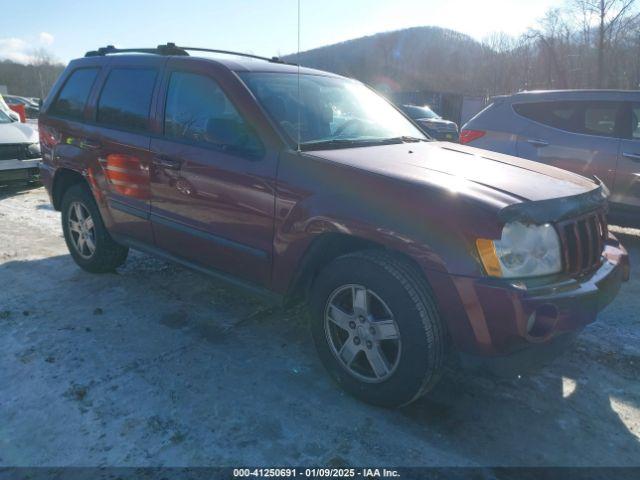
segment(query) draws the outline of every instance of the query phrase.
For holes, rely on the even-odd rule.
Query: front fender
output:
[[[482,275],[482,268],[475,251],[475,238],[479,233],[493,239],[499,234],[501,227],[493,210],[472,202],[465,196],[406,182],[330,161],[291,153],[282,154],[276,196],[276,214],[274,242],[273,288],[281,293],[287,290],[297,266],[316,237],[328,233],[347,235],[405,254],[417,262],[423,270],[475,276]]]

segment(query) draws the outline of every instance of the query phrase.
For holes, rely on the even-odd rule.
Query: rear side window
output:
[[[98,102],[97,117],[98,123],[126,130],[137,131],[143,131],[148,129],[151,102],[157,74],[155,69],[116,68],[109,73]]]
[[[202,75],[184,72],[175,72],[171,74],[166,100],[164,130],[165,136],[190,143],[206,144],[223,148],[258,153],[262,147],[260,141],[218,85],[212,78]]]
[[[543,124],[552,127],[574,133],[613,137],[617,136],[619,119],[621,111],[621,104],[617,102],[597,101],[558,101],[556,102],[540,102],[517,104],[513,105],[514,110],[519,114],[529,119]]]
[[[62,88],[51,108],[50,113],[74,119],[82,119],[83,112],[91,89],[99,71],[99,68],[84,68],[73,71]]]
[[[616,121],[619,109],[618,105],[614,103],[604,103],[592,104],[587,104],[585,107],[584,122],[584,132],[595,135],[608,136],[615,136],[616,130]]]

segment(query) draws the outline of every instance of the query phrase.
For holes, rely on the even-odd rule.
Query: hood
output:
[[[13,123],[0,124],[0,144],[34,143],[39,141],[37,130],[31,125],[24,123],[15,122]]]
[[[381,174],[459,192],[474,190],[493,190],[501,199],[502,206],[526,202],[537,202],[582,195],[601,189],[598,183],[576,174],[543,164],[515,157],[452,143],[438,142],[422,142],[335,150],[315,151],[309,154],[326,159]]]

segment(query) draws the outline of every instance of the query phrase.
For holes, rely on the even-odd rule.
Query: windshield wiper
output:
[[[428,141],[428,140],[416,137],[408,136],[401,136],[397,137],[376,139],[334,139],[301,143],[299,148],[303,151],[337,148],[352,148],[377,145],[384,145],[400,143],[410,143],[424,141]]]
[[[398,137],[394,137],[386,139],[385,140],[386,142],[391,143],[409,143],[421,142],[425,142],[429,141],[425,138],[422,138],[410,136],[400,136]]]
[[[330,140],[316,141],[299,144],[302,151],[317,150],[336,148],[368,146],[373,144],[377,144],[380,140],[351,139],[332,139]]]

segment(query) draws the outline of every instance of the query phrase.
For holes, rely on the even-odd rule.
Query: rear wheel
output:
[[[116,243],[111,237],[107,231],[91,192],[85,184],[80,183],[70,187],[65,193],[62,202],[61,214],[63,232],[68,249],[77,264],[83,269],[93,273],[111,272],[125,261],[128,253],[128,248]]]
[[[387,252],[367,251],[343,256],[335,260],[322,271],[314,283],[311,295],[312,333],[321,360],[335,381],[351,394],[369,403],[390,407],[402,406],[414,401],[434,386],[441,376],[446,343],[444,331],[428,285],[412,264]]]

